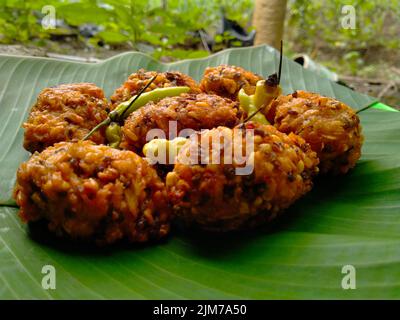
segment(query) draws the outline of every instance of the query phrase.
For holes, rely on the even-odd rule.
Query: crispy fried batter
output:
[[[112,106],[113,110],[119,103],[129,100],[133,96],[139,93],[139,92],[148,82],[151,78],[157,74],[157,76],[154,81],[146,91],[150,91],[156,88],[170,87],[181,86],[186,86],[190,88],[190,93],[200,93],[200,90],[196,81],[187,75],[177,71],[173,71],[158,73],[155,71],[146,71],[143,69],[141,69],[136,73],[131,74],[121,87],[117,88],[114,93],[111,97]]]
[[[317,153],[320,160],[320,169],[322,173],[343,174],[354,167],[361,154],[361,149],[363,141],[362,131],[359,118],[355,112],[349,107],[343,103],[331,98],[324,97],[317,94],[304,91],[297,91],[290,95],[279,97],[268,106],[265,110],[265,114],[267,118],[279,131],[287,133],[292,132],[299,135],[308,142],[313,150]]]
[[[20,217],[26,222],[44,219],[49,222],[48,226],[50,230],[60,236],[87,241],[95,241],[99,244],[110,244],[124,238],[132,242],[142,242],[163,237],[168,233],[170,213],[167,201],[164,183],[159,179],[156,173],[145,160],[132,152],[119,150],[103,145],[96,145],[89,141],[81,141],[76,143],[62,142],[48,148],[41,153],[36,153],[26,162],[21,165],[17,173],[17,182],[14,192],[14,197],[20,208]]]
[[[36,103],[32,108],[27,121],[23,125],[25,130],[24,141],[24,148],[30,152],[41,151],[47,147],[62,141],[70,141],[82,139],[90,130],[107,117],[108,104],[102,89],[91,83],[77,83],[75,84],[64,84],[56,87],[44,89],[39,95]],[[100,130],[91,137],[91,140],[99,144],[104,143],[104,130]]]
[[[206,129],[210,129],[219,126],[233,127],[237,125],[242,117],[242,112],[239,108],[238,103],[232,101],[215,95],[201,94],[182,94],[182,95],[163,99],[157,103],[149,103],[131,114],[126,121],[122,129],[123,137],[120,147],[139,152],[147,141],[146,136],[151,129],[161,129],[165,134],[166,138],[169,138],[169,129],[170,121],[176,121],[178,134],[183,129],[191,129],[195,130]]]
[[[245,92],[250,95],[254,94],[255,88],[257,81],[262,80],[260,76],[255,74],[240,67],[227,65],[221,65],[217,67],[210,67],[206,68],[203,78],[200,83],[200,88],[203,92],[216,94],[234,100],[238,100],[237,96],[240,89],[244,88]]]
[[[254,129],[254,152],[247,155],[254,165],[253,173],[246,175],[237,175],[236,168],[243,166],[237,162],[217,164],[209,163],[191,164],[186,161],[188,157],[200,158],[203,153],[201,147],[196,148],[201,140],[218,139],[218,134],[224,134],[228,137],[233,137],[234,130],[224,127],[220,127],[198,134],[198,140],[192,140],[184,145],[178,155],[174,170],[167,175],[166,182],[169,197],[177,218],[182,220],[188,224],[195,224],[205,229],[217,231],[226,231],[239,229],[249,226],[254,226],[273,219],[286,208],[312,188],[312,177],[318,173],[318,158],[303,139],[293,134],[286,135],[278,131],[272,126],[249,122],[239,127],[243,129]],[[225,159],[224,152],[230,148],[242,150],[243,154],[246,147],[245,137],[243,133],[239,139],[230,139],[229,143],[219,150],[216,144],[210,151],[220,154],[221,159]]]

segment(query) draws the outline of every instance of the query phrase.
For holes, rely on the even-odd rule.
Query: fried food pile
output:
[[[200,83],[200,88],[203,92],[215,94],[234,100],[238,100],[238,93],[242,87],[247,94],[254,94],[255,88],[258,81],[263,79],[260,76],[255,74],[240,67],[227,65],[221,65],[217,67],[210,67],[206,68],[203,78]]]
[[[267,119],[280,131],[286,133],[294,133],[300,136],[308,142],[313,150],[317,153],[320,160],[320,169],[322,173],[344,174],[354,167],[361,154],[361,149],[363,141],[363,137],[361,133],[361,127],[359,118],[352,109],[343,103],[331,98],[324,97],[317,94],[303,91],[297,91],[292,94],[285,96],[281,96],[274,100],[264,111]]]
[[[197,83],[190,77],[180,72],[174,71],[160,73],[153,71],[145,71],[144,69],[140,69],[138,72],[131,74],[121,87],[117,88],[111,97],[111,102],[114,109],[120,103],[128,100],[139,92],[153,76],[156,76],[156,79],[146,91],[150,91],[156,88],[170,87],[181,86],[185,86],[189,87],[191,93],[200,93],[201,91]]]
[[[166,183],[175,214],[188,224],[195,223],[205,229],[222,231],[235,230],[247,225],[256,225],[274,218],[312,188],[312,179],[318,172],[318,158],[307,143],[301,138],[293,134],[286,135],[280,132],[272,126],[249,122],[234,129],[220,127],[199,133],[199,138],[191,140],[183,146],[178,155],[173,171],[167,174]],[[200,157],[203,150],[199,143],[221,136],[225,136],[228,142],[216,150],[212,148],[208,151],[207,161],[213,152],[217,151],[222,159],[227,159],[228,153],[235,152],[235,149],[244,150],[247,142],[245,137],[246,129],[254,130],[254,148],[249,157],[250,161],[249,165],[254,166],[250,174],[238,175],[235,169],[244,165],[236,162],[215,164],[210,161],[199,164],[187,164],[185,159],[191,156],[195,158]],[[239,139],[234,139],[234,130],[238,130]]]
[[[220,126],[225,126],[231,128],[238,124],[242,120],[243,114],[238,103],[216,95],[202,94],[184,94],[177,96],[163,99],[157,103],[149,103],[131,114],[126,120],[122,128],[123,136],[121,146],[123,148],[140,152],[147,141],[146,137],[149,131],[153,129],[162,129],[167,138],[170,133],[170,125],[171,121],[175,121],[178,132],[185,129],[192,129],[196,131],[203,129],[209,129]]]
[[[207,68],[200,83],[180,72],[160,72],[140,70],[130,75],[108,102],[102,90],[92,83],[65,84],[42,90],[24,125],[24,148],[34,154],[18,168],[14,197],[20,208],[20,217],[25,222],[46,220],[50,231],[63,238],[106,245],[119,241],[142,242],[164,238],[169,232],[171,222],[180,221],[182,225],[220,232],[238,230],[259,226],[272,220],[313,188],[313,178],[320,174],[329,175],[345,174],[354,167],[361,154],[363,139],[359,117],[353,110],[342,102],[310,92],[300,91],[284,96],[279,85],[279,77],[272,75],[265,79],[240,67],[223,65]]]
[[[83,138],[90,130],[107,117],[107,111],[109,106],[102,89],[91,83],[77,83],[75,84],[65,84],[54,87],[44,89],[39,95],[36,103],[32,108],[27,121],[23,125],[25,130],[24,143],[24,148],[30,152],[41,151],[57,142],[78,140]],[[91,136],[91,140],[99,144],[105,143],[104,130],[97,132]]]
[[[96,145],[90,141],[80,141],[75,143],[69,142],[62,142],[48,148],[41,153],[36,153],[26,162],[21,165],[17,173],[17,181],[15,189],[15,199],[20,208],[20,216],[25,221],[35,221],[43,218],[49,221],[48,228],[58,235],[74,239],[93,240],[100,244],[111,244],[120,239],[125,238],[133,242],[143,242],[165,236],[169,230],[170,210],[168,204],[165,186],[157,175],[155,170],[141,157],[130,151],[120,150],[104,145]]]

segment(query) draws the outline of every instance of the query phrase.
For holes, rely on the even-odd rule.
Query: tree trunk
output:
[[[280,45],[283,35],[284,23],[286,8],[287,0],[255,0],[255,7],[253,17],[253,25],[256,31],[255,43],[256,45],[263,44],[267,44],[276,48],[279,49]]]

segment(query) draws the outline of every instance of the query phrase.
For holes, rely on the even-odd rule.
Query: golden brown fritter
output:
[[[146,91],[150,91],[156,88],[183,86],[189,87],[191,93],[200,93],[200,90],[196,81],[187,75],[176,71],[161,72],[159,73],[155,71],[146,71],[141,69],[136,73],[131,74],[121,87],[117,88],[111,97],[112,107],[113,109],[121,103],[128,100],[133,96],[139,93],[140,90],[147,84],[149,80],[157,74],[157,77]]]
[[[257,81],[262,80],[262,77],[240,67],[227,65],[221,65],[217,67],[210,67],[206,68],[203,78],[200,83],[200,88],[203,92],[216,94],[223,97],[229,98],[233,100],[238,100],[237,96],[240,89],[244,88],[245,92],[250,95],[254,94],[255,88]]]
[[[229,162],[225,160],[220,164],[215,164],[211,161],[203,160],[199,165],[188,162],[187,158],[197,159],[208,152],[198,146],[199,141],[217,140],[219,134],[223,134],[227,137],[233,137],[235,130],[221,127],[198,134],[197,141],[192,138],[183,147],[178,154],[174,170],[167,175],[166,182],[168,194],[177,218],[189,224],[194,224],[204,229],[219,231],[226,231],[239,229],[250,226],[255,226],[271,220],[312,188],[312,177],[318,173],[318,158],[303,139],[293,134],[285,135],[272,126],[251,122],[238,126],[243,129],[254,129],[254,152],[247,153],[247,158],[253,166],[254,170],[248,175],[238,175],[236,169],[245,166],[238,161]],[[221,148],[217,145],[211,148],[210,153],[219,154],[222,159],[230,153],[232,149],[244,152],[247,145],[243,134],[237,139],[231,138],[225,146]]]
[[[167,202],[165,186],[154,171],[145,160],[132,152],[119,150],[103,145],[97,145],[89,141],[73,142],[62,142],[48,148],[41,153],[36,153],[26,162],[19,167],[14,195],[17,203],[20,207],[20,216],[24,222],[34,221],[43,219],[47,220],[49,230],[60,236],[87,241],[95,241],[99,244],[110,244],[122,239],[127,239],[132,242],[142,242],[165,236],[169,230],[170,211]]]
[[[41,151],[47,147],[62,141],[72,141],[81,139],[93,128],[107,117],[108,104],[103,91],[94,84],[90,83],[78,83],[74,84],[65,84],[50,88],[44,89],[39,95],[36,103],[32,108],[27,121],[22,125],[25,130],[24,141],[24,148],[30,152]],[[100,130],[91,136],[91,140],[98,144],[105,143],[104,130]]]
[[[354,167],[361,154],[361,149],[363,142],[363,136],[359,118],[353,110],[342,102],[313,93],[302,91],[296,91],[293,94],[279,97],[268,106],[265,110],[265,114],[268,120],[280,131],[286,133],[292,132],[301,136],[311,147],[317,154],[320,160],[320,171],[323,173],[344,174]]]
[[[219,126],[233,127],[239,123],[243,115],[239,107],[238,103],[215,95],[203,94],[183,94],[179,96],[165,98],[156,103],[149,103],[131,114],[127,119],[122,129],[123,135],[122,141],[120,146],[122,148],[140,152],[147,141],[146,136],[151,129],[160,129],[165,133],[165,137],[169,139],[169,129],[170,121],[176,121],[178,135],[182,129],[191,129],[195,130],[206,129],[210,129]]]

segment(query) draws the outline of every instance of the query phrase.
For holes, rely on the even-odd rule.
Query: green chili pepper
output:
[[[279,85],[268,85],[265,80],[261,80],[257,82],[254,97],[254,103],[257,108],[259,108],[263,106],[264,105],[268,105],[272,100],[276,98],[282,93]]]
[[[267,120],[264,115],[258,112],[263,103],[259,106],[255,103],[255,95],[249,96],[251,95],[247,95],[243,89],[241,89],[238,94],[238,96],[241,108],[245,111],[246,111],[249,116],[245,121],[247,121],[251,118],[252,118],[257,122],[264,124],[270,124]],[[259,97],[258,98],[260,102],[261,97],[261,93]]]
[[[180,86],[176,87],[157,88],[151,91],[143,93],[143,88],[139,94],[134,96],[130,99],[118,105],[114,110],[110,112],[107,119],[100,123],[87,134],[82,140],[87,140],[93,133],[102,127],[109,125],[112,122],[121,122],[128,117],[129,114],[143,106],[149,102],[152,101],[156,102],[166,97],[171,97],[180,95],[180,94],[189,92],[191,88],[184,86]],[[152,82],[149,82],[145,89]]]
[[[257,82],[255,90],[254,98],[253,98],[255,106],[257,107],[261,107],[268,98],[269,97],[265,87],[265,80],[262,80]]]
[[[121,141],[121,135],[122,137],[121,129],[120,125],[119,125],[115,122],[111,122],[109,126],[107,127],[106,132],[106,137],[108,142],[110,146],[114,148],[118,148]]]
[[[239,90],[238,97],[240,105],[245,112],[249,113],[249,107],[251,103],[252,105],[252,97],[246,94],[243,88]]]
[[[180,94],[189,92],[191,88],[184,86],[180,86],[176,87],[172,87],[158,88],[148,92],[141,94],[140,97],[134,96],[130,99],[118,105],[116,109],[110,113],[116,114],[118,118],[124,119],[130,114],[146,104],[151,101],[156,102],[166,97],[178,96]]]
[[[248,117],[242,122],[244,123],[248,121],[253,118],[257,122],[264,124],[269,124],[268,120],[265,117],[260,111],[261,111],[273,101],[277,97],[282,94],[280,83],[283,57],[282,53],[283,49],[283,43],[281,39],[279,69],[278,73],[271,74],[266,80],[260,80],[257,82],[254,95],[250,96],[245,93],[243,89],[240,90],[238,96],[241,107],[248,113]]]
[[[258,112],[260,109],[261,108],[257,108],[254,104],[250,104],[249,108],[249,112],[248,113],[254,120],[256,122],[263,124],[269,124],[268,120],[267,120],[263,114]]]
[[[247,95],[243,89],[240,90],[238,96],[241,108],[246,111],[249,116],[245,121],[245,122],[254,117],[254,121],[264,124],[269,124],[269,123],[263,114],[259,113],[262,109],[270,103],[270,102],[281,94],[281,89],[278,83],[273,85],[269,84],[267,80],[261,80],[257,82],[254,95]]]

